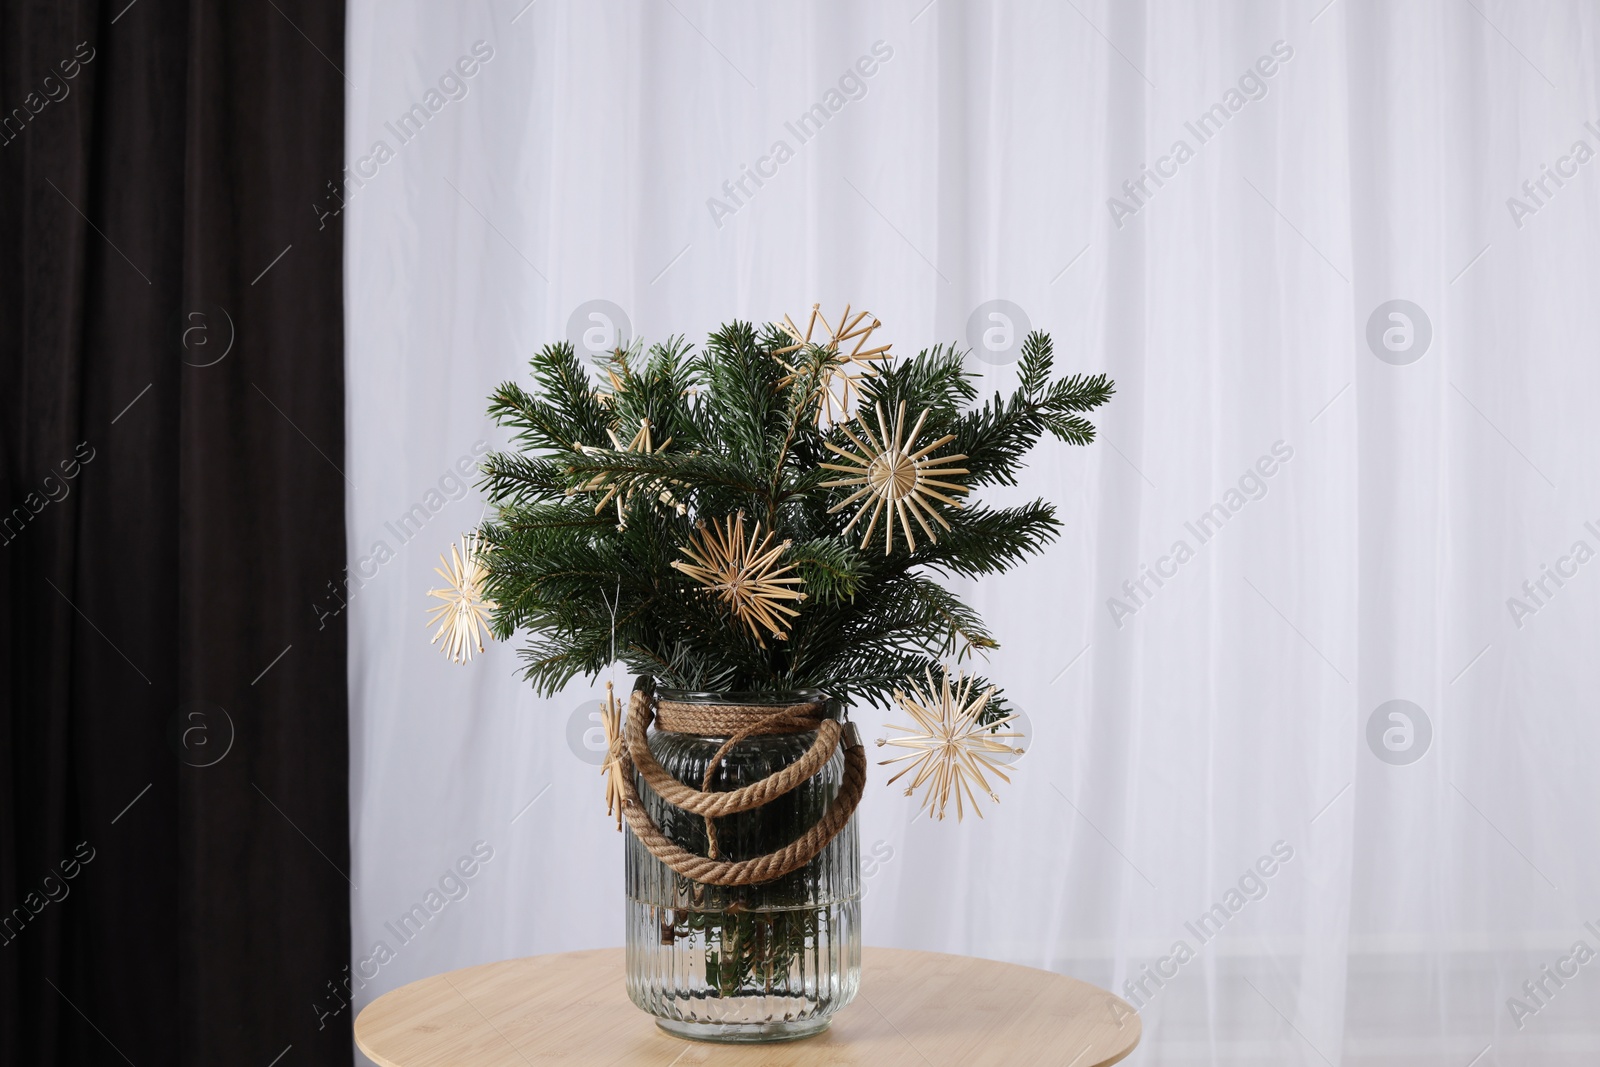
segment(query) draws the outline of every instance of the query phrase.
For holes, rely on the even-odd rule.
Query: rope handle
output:
[[[770,881],[807,865],[843,829],[860,801],[866,778],[866,754],[853,724],[842,727],[836,720],[824,719],[818,724],[818,738],[797,762],[762,780],[731,792],[713,793],[708,791],[712,771],[735,742],[755,730],[749,726],[725,741],[712,760],[700,791],[684,784],[662,768],[648,749],[646,731],[654,716],[650,692],[636,686],[616,757],[622,773],[622,810],[632,832],[656,858],[681,875],[703,883],[724,886],[747,885]],[[845,756],[845,771],[841,787],[821,819],[797,840],[777,851],[742,861],[719,860],[713,818],[755,809],[786,793],[817,773],[842,744]],[[684,849],[667,837],[651,819],[638,794],[632,771],[637,768],[648,785],[670,804],[706,818],[711,856],[702,856]],[[778,717],[798,714],[792,707],[777,711]]]

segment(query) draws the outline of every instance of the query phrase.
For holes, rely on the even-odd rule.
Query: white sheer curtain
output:
[[[1047,497],[1067,522],[1059,543],[1022,570],[968,590],[1005,642],[988,668],[1030,716],[1032,747],[983,821],[931,823],[879,776],[862,809],[868,942],[983,955],[1066,972],[1116,989],[1143,1005],[1142,1064],[1592,1064],[1600,1054],[1600,967],[1574,946],[1600,951],[1594,643],[1600,596],[1595,294],[1600,283],[1600,126],[1593,5],[1475,0],[1017,4],[749,5],[670,2],[434,4],[351,3],[347,249],[350,519],[354,961],[368,979],[357,1002],[422,975],[495,958],[621,943],[621,839],[608,828],[578,706],[600,689],[584,681],[545,701],[517,681],[515,648],[497,646],[468,668],[445,663],[422,624],[436,558],[482,511],[456,473],[504,437],[484,418],[485,396],[542,344],[625,317],[633,336],[702,338],[717,322],[853,304],[876,312],[899,352],[1028,323],[1051,332],[1065,370],[1107,370],[1119,386],[1094,447],[1041,446],[1022,486],[992,498]],[[993,389],[1015,380],[1002,352],[971,363]],[[859,709],[872,737],[882,713]]]

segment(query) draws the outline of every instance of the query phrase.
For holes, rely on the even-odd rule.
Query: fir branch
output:
[[[962,352],[953,346],[939,345],[919,353],[917,357],[886,366],[866,384],[872,406],[881,402],[889,412],[895,410],[903,399],[914,412],[926,407],[931,409],[933,424],[944,424],[954,421],[963,406],[977,398],[977,391],[972,382],[973,375],[966,371]]]
[[[669,452],[651,454],[589,447],[583,454],[574,456],[564,465],[572,484],[582,484],[597,476],[606,476],[620,486],[633,491],[660,482],[666,487],[681,486],[688,492],[710,488],[729,490],[766,501],[769,484],[747,465],[736,459],[698,453],[688,454]]]
[[[740,456],[755,469],[771,470],[777,445],[783,434],[783,419],[786,403],[780,384],[786,373],[767,347],[759,342],[750,324],[736,321],[713,334],[703,352],[694,360],[694,369],[705,384],[704,391],[696,398],[697,420],[708,430],[707,437],[716,441],[722,454]]]
[[[480,465],[479,487],[485,491],[489,500],[502,507],[559,500],[565,497],[571,484],[565,464],[555,459],[512,452],[490,452]]]
[[[798,575],[803,578],[807,596],[821,603],[851,598],[856,594],[864,573],[861,556],[853,547],[835,538],[819,538],[792,546],[785,559],[796,566]]]
[[[514,546],[521,551],[533,547],[527,538],[540,534],[563,534],[568,531],[587,530],[596,532],[613,525],[613,521],[583,503],[563,502],[557,503],[541,503],[530,505],[503,505],[496,520],[486,525],[486,530],[492,533],[492,543],[498,546]]]
[[[512,382],[503,383],[491,398],[489,413],[500,425],[517,429],[516,439],[531,448],[552,451],[572,451],[580,442],[603,442],[608,423],[604,409],[594,391],[593,384],[567,341],[541,349],[530,361],[531,376],[540,388],[538,396],[531,395]]]
[[[1053,506],[1040,499],[1021,506],[996,510],[974,504],[955,512],[946,512],[951,521],[951,530],[941,530],[937,544],[920,544],[910,557],[911,565],[926,565],[944,573],[972,577],[1005,572],[1029,557],[1039,553],[1059,535],[1060,527]]]
[[[613,390],[606,399],[615,430],[623,440],[631,439],[643,420],[649,420],[655,445],[659,447],[670,439],[680,448],[693,448],[695,426],[688,412],[688,398],[693,387],[687,344],[682,337],[673,337],[664,343],[653,345],[642,357],[637,345],[630,351],[618,350],[602,358],[600,366]],[[604,447],[607,439],[589,442]]]

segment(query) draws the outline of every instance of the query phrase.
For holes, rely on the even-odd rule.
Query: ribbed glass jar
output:
[[[806,866],[766,884],[731,887],[707,885],[677,874],[651,854],[630,831],[626,834],[627,987],[631,1000],[668,1031],[692,1039],[731,1042],[780,1041],[808,1036],[826,1028],[831,1015],[853,999],[860,983],[860,868],[855,816]],[[820,819],[843,782],[845,762],[841,747],[815,776],[759,809],[716,819],[720,858],[737,862],[770,853],[795,841]],[[724,792],[752,784],[796,762],[817,739],[816,731],[749,737],[736,743],[712,777],[711,791]],[[710,762],[725,739],[652,729],[647,740],[651,752],[667,773],[699,790]],[[699,855],[708,853],[705,820],[667,804],[636,774],[637,787],[647,814],[673,842]],[[772,695],[686,693],[662,689],[659,699],[695,704],[786,705],[828,698],[814,691]],[[830,701],[829,717],[839,717],[840,705]]]

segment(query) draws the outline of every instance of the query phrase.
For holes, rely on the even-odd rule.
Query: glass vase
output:
[[[709,885],[681,875],[656,858],[629,829],[626,838],[626,967],[629,998],[670,1033],[693,1039],[728,1042],[782,1041],[806,1037],[827,1028],[830,1016],[852,1000],[858,989],[860,966],[860,868],[855,815],[805,866],[767,883],[742,886]],[[795,841],[820,819],[843,782],[845,763],[842,744],[818,773],[760,808],[716,819],[720,858],[737,861],[768,854]],[[750,736],[735,743],[713,773],[709,791],[724,792],[755,783],[796,762],[818,737],[814,731]],[[726,737],[653,729],[647,737],[650,751],[662,768],[682,783],[701,790],[707,769]],[[636,773],[635,781],[644,810],[672,842],[702,857],[709,853],[705,819],[668,804]],[[814,691],[775,695],[683,693],[662,689],[659,699],[698,705],[788,705],[808,701],[827,702],[827,717],[840,718],[841,705]]]

